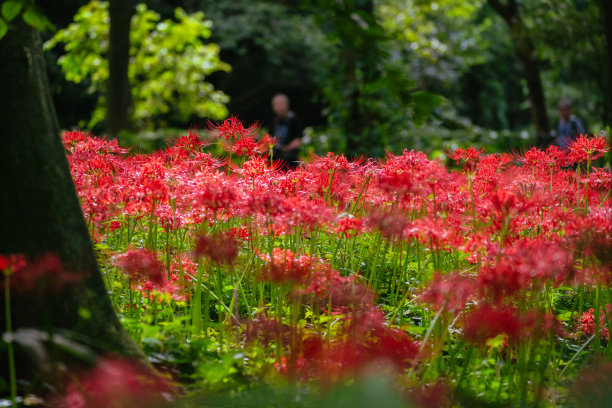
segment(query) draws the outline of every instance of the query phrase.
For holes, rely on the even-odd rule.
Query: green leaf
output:
[[[22,8],[23,4],[22,2],[13,0],[8,0],[10,1],[5,1],[2,5],[1,12],[3,17],[9,22],[15,18],[18,15]]]
[[[8,25],[4,20],[0,18],[0,39],[4,37],[8,30]]]
[[[49,23],[46,17],[38,10],[31,6],[26,9],[26,10],[22,16],[24,22],[40,31],[45,30]]]
[[[412,94],[412,100],[414,104],[414,120],[417,125],[422,124],[432,111],[442,103],[443,99],[441,96],[433,93],[423,91],[419,91]]]

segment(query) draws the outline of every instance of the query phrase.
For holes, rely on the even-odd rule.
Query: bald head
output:
[[[280,93],[275,95],[272,99],[272,108],[276,115],[282,118],[286,117],[289,111],[289,98],[284,94]]]
[[[559,102],[558,106],[560,117],[565,121],[569,120],[570,117],[572,113],[572,103],[570,99],[566,98],[562,98]]]

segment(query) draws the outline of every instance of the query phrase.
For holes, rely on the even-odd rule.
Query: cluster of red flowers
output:
[[[86,218],[96,239],[103,240],[137,222],[144,234],[160,224],[170,243],[188,237],[193,246],[165,249],[167,266],[147,250],[129,250],[114,261],[140,286],[166,287],[167,282],[179,287],[183,298],[192,283],[183,276],[194,276],[197,262],[211,262],[219,268],[241,263],[240,251],[249,252],[249,277],[286,288],[292,301],[334,314],[343,322],[334,339],[323,338],[313,330],[297,335],[276,316],[269,322],[263,318],[247,329],[248,337],[275,336],[302,340],[284,342],[288,354],[278,365],[305,379],[315,372],[327,372],[330,378],[340,378],[375,361],[386,360],[403,369],[421,357],[415,342],[404,331],[389,325],[375,302],[375,267],[368,276],[371,259],[363,259],[337,271],[330,265],[337,260],[315,256],[318,236],[336,240],[339,249],[345,241],[354,242],[367,235],[372,256],[379,258],[388,250],[400,255],[397,265],[407,265],[406,257],[413,257],[421,268],[425,257],[435,271],[418,271],[420,288],[409,287],[401,270],[385,281],[391,293],[413,298],[455,316],[467,342],[482,345],[501,334],[510,344],[561,333],[559,322],[550,310],[533,304],[543,287],[609,284],[611,276],[605,254],[612,248],[612,176],[608,170],[592,168],[593,162],[608,150],[603,137],[579,137],[566,152],[554,147],[530,150],[521,155],[487,154],[473,147],[448,153],[448,157],[465,165],[459,170],[450,170],[439,160],[429,160],[423,152],[405,151],[399,155],[388,154],[384,160],[348,160],[342,155],[311,156],[302,166],[287,172],[265,155],[272,143],[268,138],[256,142],[256,130],[232,118],[212,128],[213,135],[229,144],[230,160],[218,158],[204,151],[207,144],[192,131],[164,150],[151,154],[130,155],[113,141],[88,137],[79,132],[65,133],[64,144]],[[586,313],[580,322],[583,333],[594,333],[593,315]],[[185,258],[186,253],[195,254],[196,259]],[[343,253],[352,251],[348,244]]]

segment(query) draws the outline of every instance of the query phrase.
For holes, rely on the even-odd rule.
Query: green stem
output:
[[[8,273],[5,276],[5,310],[6,332],[7,335],[12,336],[7,340],[9,365],[10,389],[12,406],[17,407],[17,392],[16,373],[14,353],[13,342],[12,322],[11,318],[10,287],[10,279]]]

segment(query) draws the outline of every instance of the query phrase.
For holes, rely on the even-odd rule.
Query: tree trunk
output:
[[[88,345],[96,353],[111,351],[128,356],[140,357],[140,351],[123,330],[114,312],[102,279],[60,138],[58,126],[48,86],[39,32],[16,19],[7,35],[0,42],[0,61],[9,62],[0,64],[0,89],[1,95],[0,122],[3,128],[2,146],[0,150],[0,218],[2,222],[0,229],[0,254],[20,253],[32,257],[45,253],[57,254],[67,269],[78,275],[80,282],[69,286],[61,292],[52,292],[51,288],[27,292],[11,291],[11,311],[13,330],[23,328],[35,328],[49,334],[62,332]],[[17,361],[18,377],[32,379],[41,372],[26,370],[27,362]],[[6,379],[6,352],[0,353],[2,377]],[[5,314],[1,313],[2,332],[6,326]],[[0,296],[3,306],[5,301],[3,290]]]
[[[550,129],[547,112],[545,96],[542,84],[539,58],[536,48],[528,34],[520,15],[519,9],[519,5],[516,0],[510,0],[506,3],[503,3],[499,0],[488,0],[488,4],[502,17],[509,27],[511,36],[515,44],[518,56],[524,70],[524,74],[528,88],[531,111],[532,118],[536,132],[536,141],[537,145],[541,146],[545,145],[549,137]]]
[[[131,113],[131,90],[128,73],[130,42],[130,29],[131,19],[134,13],[134,0],[109,0],[110,31],[109,54],[109,73],[107,93],[107,112],[106,123],[108,136],[115,138],[119,136],[120,131],[129,129]]]

